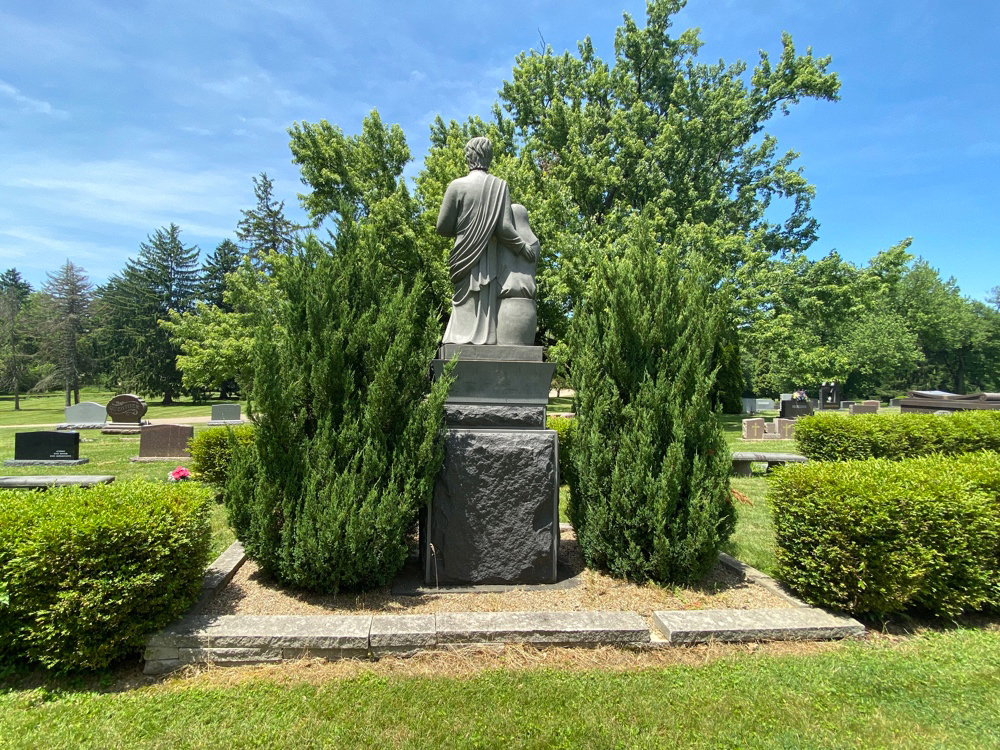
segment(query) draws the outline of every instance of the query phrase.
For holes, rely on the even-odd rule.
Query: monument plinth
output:
[[[555,363],[542,362],[542,347],[515,347],[525,359],[486,359],[491,350],[505,350],[503,346],[442,346],[439,355],[458,355],[446,408],[445,458],[422,529],[421,552],[425,585],[556,583],[559,531],[559,492],[558,437],[555,431],[545,429],[545,411]],[[433,359],[434,374],[438,377],[449,360]],[[511,353],[498,351],[502,357]]]

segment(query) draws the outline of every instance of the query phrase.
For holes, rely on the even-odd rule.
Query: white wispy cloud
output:
[[[61,118],[68,117],[68,113],[52,106],[49,102],[31,97],[26,95],[14,86],[0,79],[0,97],[11,100],[23,111],[51,116]]]

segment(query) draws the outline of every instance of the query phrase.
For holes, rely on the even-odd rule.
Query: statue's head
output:
[[[488,171],[493,155],[493,147],[491,142],[488,138],[480,136],[471,139],[465,146],[465,157],[469,170],[480,169]]]

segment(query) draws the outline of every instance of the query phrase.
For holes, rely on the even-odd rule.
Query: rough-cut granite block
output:
[[[557,577],[556,566],[558,547],[558,439],[555,430],[452,430],[447,431],[444,465],[436,481],[424,539],[424,581],[430,585],[459,583],[468,584],[554,583]]]
[[[408,652],[423,648],[433,648],[437,643],[435,615],[375,615],[372,620],[369,642],[371,651],[375,656],[381,653]]]
[[[246,559],[244,548],[240,542],[236,541],[220,554],[205,572],[203,583],[203,589],[217,590],[229,582]]]
[[[268,648],[349,649],[367,650],[371,615],[357,616],[323,615],[303,616],[284,615],[254,616],[226,615],[217,617],[207,616],[189,617],[151,636],[147,642],[147,648],[166,647],[193,648],[203,647],[218,648]]]
[[[546,422],[546,407],[540,405],[530,406],[475,404],[445,404],[445,423],[450,427],[480,428],[485,427],[526,428],[544,429]]]
[[[158,648],[147,648],[143,654],[143,658],[148,661],[179,659],[179,649],[175,647],[160,647]]]
[[[852,618],[833,615],[822,610],[810,608],[787,608],[789,609],[658,611],[653,613],[653,623],[670,643],[697,643],[711,640],[730,642],[766,640],[822,640],[839,639],[864,634],[864,626]]]
[[[439,644],[503,643],[563,644],[567,645],[604,643],[617,644],[645,643],[651,641],[647,622],[635,612],[619,611],[582,611],[578,612],[507,612],[445,613],[437,615],[437,635]]]
[[[233,666],[237,665],[261,663],[273,663],[282,660],[282,650],[278,648],[257,648],[244,647],[240,648],[179,648],[179,657],[182,663],[189,664],[213,664]]]
[[[167,660],[146,660],[143,665],[143,673],[147,675],[156,675],[165,674],[178,669],[184,665],[179,659],[169,659]]]

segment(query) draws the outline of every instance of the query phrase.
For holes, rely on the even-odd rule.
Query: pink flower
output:
[[[168,474],[168,479],[171,481],[181,481],[190,478],[190,472],[188,469],[179,466]]]

